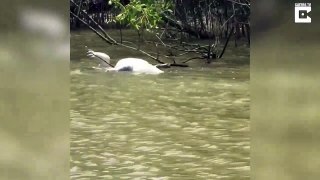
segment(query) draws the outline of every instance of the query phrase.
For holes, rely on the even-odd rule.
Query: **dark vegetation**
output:
[[[176,66],[187,67],[187,62],[193,59],[203,59],[209,63],[223,57],[226,48],[231,39],[235,40],[233,45],[238,46],[239,40],[243,40],[250,46],[250,0],[70,0],[70,25],[71,30],[76,30],[84,28],[88,28],[94,32],[102,39],[109,44],[117,45],[139,51],[160,63],[165,64],[165,59],[170,59],[173,63],[167,63],[168,66]],[[138,43],[129,42],[123,40],[123,30],[128,28],[136,30],[137,34]],[[157,49],[162,48],[166,49],[167,53],[151,52],[147,52],[140,48],[141,43],[151,43]],[[118,29],[120,38],[119,43],[107,33],[106,29]],[[176,58],[189,53],[198,55],[182,62],[176,62]],[[207,44],[202,44],[192,43],[192,40],[205,39]],[[145,40],[144,36],[146,33],[150,34],[154,37],[152,41]],[[134,46],[131,44],[138,44]]]

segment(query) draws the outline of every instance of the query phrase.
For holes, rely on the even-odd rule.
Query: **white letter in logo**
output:
[[[296,3],[295,6],[295,23],[311,23],[311,19],[308,15],[308,14],[311,10],[311,3]]]

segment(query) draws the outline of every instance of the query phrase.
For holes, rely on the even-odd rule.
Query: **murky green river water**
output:
[[[90,68],[96,65],[86,57],[83,46],[87,45],[95,50],[107,52],[114,59],[131,56],[139,57],[139,53],[134,52],[121,48],[105,44],[94,34],[86,32],[77,32],[71,34],[71,119],[71,158],[70,166],[72,179],[215,179],[249,179],[250,163],[249,92],[249,65],[231,65],[230,63],[218,66],[208,67],[203,63],[193,63],[190,68],[176,68],[164,69],[165,73],[160,75],[133,75],[125,73],[101,73]],[[248,61],[249,51],[241,48],[235,49],[230,48],[226,53],[225,57],[226,61]]]

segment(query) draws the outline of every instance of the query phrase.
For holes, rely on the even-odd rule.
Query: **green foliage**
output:
[[[116,16],[115,20],[121,23],[130,25],[132,27],[137,30],[146,29],[147,31],[151,31],[158,28],[158,26],[162,21],[161,17],[161,13],[169,8],[172,8],[172,4],[168,1],[164,1],[144,0],[131,0],[129,4],[125,5],[125,6],[120,3],[120,0],[109,0],[109,5],[113,4],[117,7],[121,9],[120,15]]]

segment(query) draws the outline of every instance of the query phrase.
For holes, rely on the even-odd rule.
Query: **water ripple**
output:
[[[236,74],[243,74],[242,69],[232,69],[233,74],[229,69],[216,69],[216,71],[198,71],[194,68],[191,76],[187,69],[186,72],[172,71],[160,76],[129,76],[125,74],[99,73],[84,69],[80,71],[76,70],[72,71],[70,100],[71,106],[70,116],[71,120],[71,179],[152,179],[156,180],[175,179],[249,179],[250,161],[249,155],[250,151],[249,102],[249,77],[245,78],[241,75],[238,79]]]

